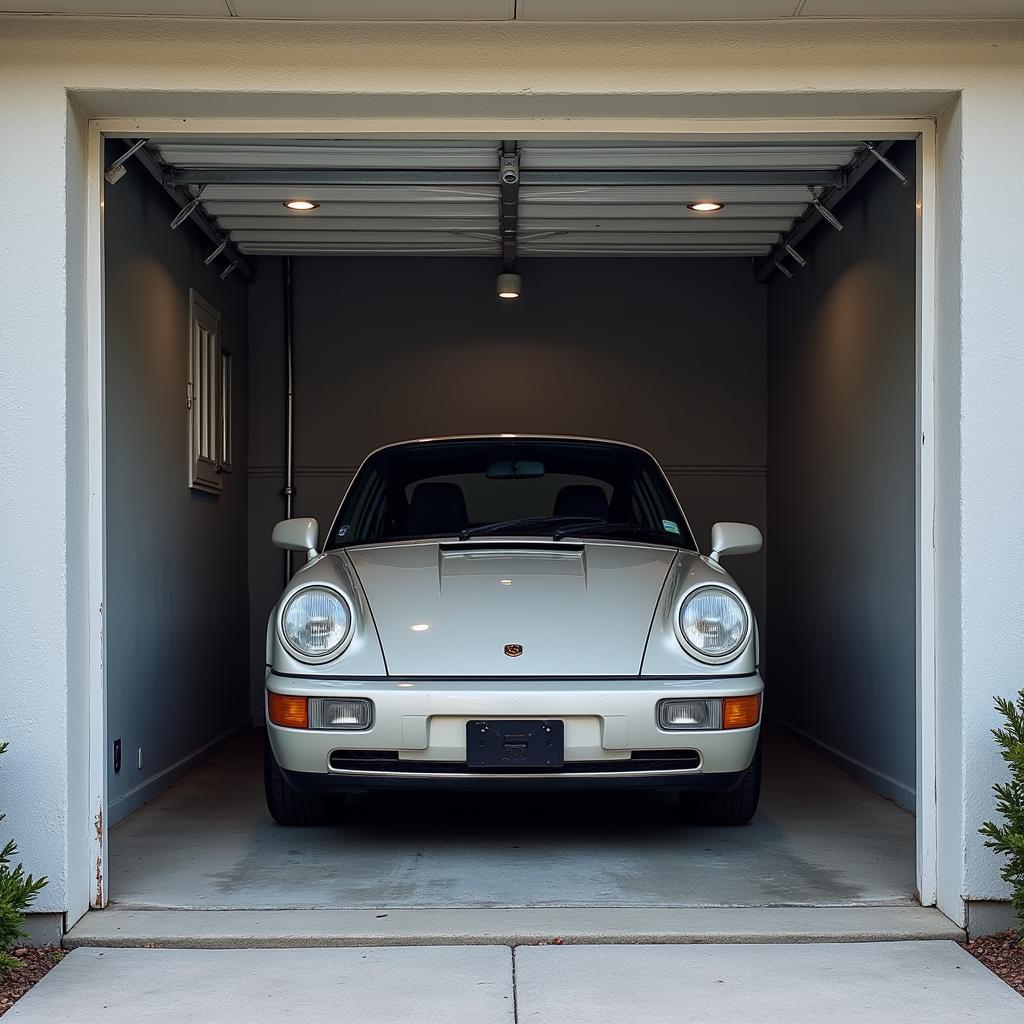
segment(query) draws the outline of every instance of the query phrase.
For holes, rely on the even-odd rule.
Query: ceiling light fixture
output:
[[[292,199],[283,202],[283,206],[290,210],[303,212],[317,209],[320,204],[314,201],[303,199]]]
[[[718,212],[724,208],[724,204],[718,202],[707,200],[709,201],[701,201],[687,204],[687,208],[693,212],[704,213]]]
[[[497,290],[498,296],[504,299],[515,299],[520,297],[522,289],[522,280],[520,275],[515,273],[500,273],[497,278]]]

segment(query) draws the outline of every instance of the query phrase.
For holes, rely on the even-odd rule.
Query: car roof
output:
[[[634,444],[613,439],[568,435],[517,433],[497,433],[495,434],[479,434],[451,435],[419,438],[390,443],[373,450],[368,457],[390,450],[421,445],[457,442],[520,440],[535,442],[598,444],[624,448],[640,452],[654,458],[648,450]]]

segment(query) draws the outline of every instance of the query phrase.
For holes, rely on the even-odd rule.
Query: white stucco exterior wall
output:
[[[977,834],[977,825],[995,809],[990,782],[1005,771],[989,732],[996,719],[992,706],[993,693],[1009,695],[1024,687],[1024,419],[1020,390],[1024,382],[1024,207],[1017,179],[1024,162],[1024,82],[1008,96],[992,86],[967,91],[963,99],[961,350],[960,450],[962,535],[961,564],[963,719],[963,800],[965,811],[964,893],[974,900],[1001,898],[1006,892],[996,875],[994,858]]]
[[[989,787],[1000,766],[987,731],[996,722],[990,698],[1019,688],[1024,650],[1024,530],[1020,395],[1024,393],[1022,258],[1024,207],[1013,190],[1024,158],[1024,25],[1017,23],[792,22],[739,25],[349,25],[0,17],[0,327],[0,465],[5,486],[0,494],[0,657],[3,665],[0,731],[12,744],[0,770],[13,783],[5,828],[19,840],[26,865],[52,879],[37,908],[79,916],[89,899],[88,718],[85,522],[88,493],[84,367],[85,117],[194,117],[291,118],[361,118],[364,130],[487,131],[498,117],[519,119],[521,131],[672,131],[681,118],[940,115],[938,431],[937,560],[939,572],[939,900],[946,912],[959,919],[963,900],[1004,896],[996,862],[977,839],[976,826],[993,808]]]
[[[40,203],[5,203],[0,220],[0,280],[4,281],[0,310],[0,438],[0,577],[4,582],[0,604],[6,622],[0,636],[3,682],[0,731],[11,747],[0,761],[8,819],[1,827],[16,839],[29,870],[48,875],[51,881],[37,902],[37,910],[64,911],[68,892],[68,807],[69,753],[68,689],[69,625],[68,485],[67,246],[65,242],[67,102],[60,89],[36,90],[34,81],[5,81],[0,88],[0,122],[10,139],[0,146],[0,190],[9,197],[30,188]],[[36,209],[45,207],[50,225],[40,225]]]

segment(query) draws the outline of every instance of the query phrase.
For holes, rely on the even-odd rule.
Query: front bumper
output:
[[[297,696],[365,698],[374,703],[372,727],[358,731],[291,729],[267,723],[268,736],[275,758],[293,787],[307,791],[416,786],[519,788],[524,785],[622,785],[727,790],[736,785],[751,762],[758,742],[759,725],[745,729],[676,731],[662,730],[657,721],[657,703],[667,698],[745,696],[764,692],[759,674],[733,678],[695,679],[395,679],[329,680],[267,674],[267,690]],[[535,719],[562,719],[565,733],[565,768],[513,775],[466,769],[466,723],[473,719]],[[649,753],[666,759],[663,769]]]

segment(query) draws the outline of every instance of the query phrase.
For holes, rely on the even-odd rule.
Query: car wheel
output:
[[[278,824],[286,826],[314,826],[326,824],[338,820],[343,806],[343,796],[325,796],[301,793],[291,788],[277,762],[268,738],[265,742],[264,763],[264,776],[266,803],[270,814]]]
[[[761,787],[761,747],[759,742],[752,761],[737,787],[728,792],[699,794],[680,793],[684,817],[697,824],[720,827],[747,825],[755,815],[758,805]]]

